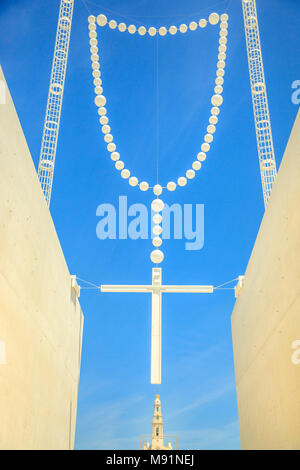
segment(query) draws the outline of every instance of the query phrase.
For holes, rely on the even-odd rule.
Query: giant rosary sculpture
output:
[[[222,95],[224,82],[228,27],[228,15],[224,14],[220,16],[216,13],[212,13],[208,20],[211,25],[216,25],[220,22],[220,32],[217,69],[214,91],[211,101],[213,105],[206,134],[200,151],[197,156],[197,160],[192,163],[192,168],[187,170],[185,176],[181,176],[177,179],[177,183],[171,181],[165,186],[158,184],[151,186],[145,181],[139,182],[137,177],[133,176],[120,158],[116,145],[113,141],[106,106],[106,99],[103,93],[98,51],[97,30],[96,22],[101,27],[108,25],[112,30],[117,28],[122,32],[128,31],[131,35],[137,33],[143,37],[147,32],[152,38],[156,35],[165,36],[168,32],[172,35],[176,34],[178,30],[183,34],[189,29],[194,32],[198,27],[203,28],[207,25],[207,20],[202,19],[198,22],[192,21],[189,25],[181,24],[177,30],[177,26],[161,27],[157,30],[154,26],[147,29],[143,26],[138,28],[134,25],[126,26],[124,22],[119,24],[114,20],[108,21],[105,15],[89,16],[89,29],[91,57],[95,89],[95,103],[98,108],[99,119],[110,156],[115,163],[115,168],[121,172],[121,177],[129,181],[130,186],[137,187],[142,191],[152,190],[156,197],[150,205],[154,213],[153,220],[154,224],[153,229],[154,237],[152,241],[155,248],[151,253],[151,260],[156,266],[152,271],[152,284],[131,286],[125,285],[101,286],[101,292],[128,292],[143,293],[147,292],[152,294],[152,320],[151,343],[151,384],[161,384],[161,293],[185,292],[190,293],[213,293],[213,286],[174,286],[162,285],[162,279],[161,268],[156,267],[164,260],[164,253],[159,249],[162,244],[161,232],[162,212],[165,204],[159,197],[164,190],[173,191],[179,186],[185,186],[188,180],[195,177],[196,171],[200,170],[202,164],[206,159],[206,155],[210,148],[216,128],[221,105],[223,101]]]

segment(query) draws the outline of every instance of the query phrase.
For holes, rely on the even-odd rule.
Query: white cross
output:
[[[152,293],[152,316],[151,339],[151,384],[161,384],[161,297],[162,293],[213,293],[215,287],[211,286],[193,285],[188,286],[178,285],[162,285],[162,279],[161,268],[152,268],[152,285],[101,285],[100,288],[101,292],[139,293]]]

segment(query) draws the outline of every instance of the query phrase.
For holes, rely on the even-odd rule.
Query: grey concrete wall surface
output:
[[[245,275],[245,286],[236,302],[232,317],[232,330],[241,442],[242,449],[300,449],[300,300],[299,296],[300,284],[300,113],[298,113],[279,171],[278,178],[273,190],[268,207],[263,219]]]
[[[71,286],[70,276],[48,207],[45,202],[29,150],[1,69],[0,78],[5,84],[5,103],[0,105],[0,449],[71,449],[74,445],[83,322],[81,307]]]

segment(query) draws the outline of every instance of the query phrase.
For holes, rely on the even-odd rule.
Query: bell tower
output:
[[[140,448],[146,450],[173,450],[172,442],[169,442],[167,446],[164,443],[164,437],[169,437],[176,438],[176,450],[178,447],[177,436],[164,436],[163,429],[163,421],[161,407],[161,403],[159,394],[157,393],[155,398],[154,405],[154,410],[152,424],[152,439],[151,446],[149,442],[142,442],[142,437],[149,437],[151,436],[141,436],[140,444]]]

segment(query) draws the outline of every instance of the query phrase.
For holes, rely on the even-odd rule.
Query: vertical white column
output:
[[[161,293],[160,289],[154,289],[152,295],[152,316],[151,339],[151,384],[161,384]]]

